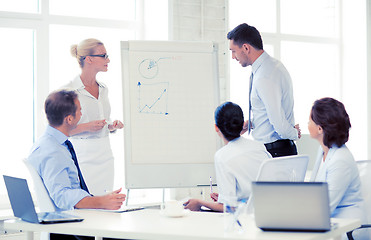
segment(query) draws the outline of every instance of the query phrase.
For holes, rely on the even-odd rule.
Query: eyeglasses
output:
[[[105,53],[106,54],[92,55],[88,55],[83,58],[84,59],[88,56],[94,57],[98,57],[105,58],[105,59],[109,58],[109,55]]]

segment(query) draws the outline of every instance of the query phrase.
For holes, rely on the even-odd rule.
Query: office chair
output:
[[[279,157],[266,160],[262,163],[259,169],[256,181],[281,181],[300,182],[304,181],[309,160],[309,156],[305,155],[295,155],[291,156]],[[252,214],[253,210],[253,197],[252,193],[251,193],[247,203],[247,212]]]
[[[27,167],[33,180],[35,190],[38,204],[38,206],[41,212],[52,212],[56,211],[56,209],[42,180],[40,176],[34,167],[24,159],[23,161]]]
[[[314,165],[315,161],[317,157],[318,150],[320,146],[319,142],[311,137],[310,138],[310,134],[302,134],[300,140],[296,141],[297,150],[299,155],[308,155],[309,159],[308,165],[308,169],[312,169]]]
[[[34,189],[36,193],[37,200],[38,206],[41,212],[52,212],[56,211],[56,210],[55,206],[51,199],[47,190],[40,176],[36,170],[27,160],[28,159],[23,159],[24,164],[25,164],[29,171],[33,181],[34,185]],[[47,232],[41,232],[40,236],[40,240],[49,240],[51,235]]]
[[[361,161],[356,161],[358,167],[361,183],[361,189],[364,201],[364,206],[366,213],[368,224],[363,224],[358,228],[349,232],[347,232],[347,236],[349,240],[354,240],[353,235],[353,231],[357,231],[357,229],[362,229],[371,228],[371,189],[369,189],[369,184],[371,181],[371,160],[363,160]],[[370,230],[366,230],[368,231],[369,238],[371,239],[371,235]]]
[[[288,156],[269,159],[263,162],[260,167],[257,177],[256,181],[304,181],[309,160],[309,157],[306,155],[295,155],[293,156]]]

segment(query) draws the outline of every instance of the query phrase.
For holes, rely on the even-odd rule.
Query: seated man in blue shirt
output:
[[[115,210],[120,208],[127,195],[121,193],[121,188],[109,194],[101,196],[92,196],[88,191],[79,168],[74,161],[77,160],[72,145],[66,146],[71,143],[68,140],[70,133],[77,125],[81,117],[81,108],[77,94],[73,91],[60,90],[52,93],[48,96],[45,102],[45,112],[49,123],[44,134],[34,145],[28,160],[41,177],[48,192],[57,210],[70,210],[76,208],[105,209]],[[68,239],[64,237],[61,239]]]

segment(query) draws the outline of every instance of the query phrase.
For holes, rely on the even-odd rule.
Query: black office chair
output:
[[[364,205],[369,224],[362,224],[361,227],[360,227],[349,232],[347,232],[347,236],[349,240],[354,240],[353,236],[353,232],[359,230],[357,229],[362,229],[371,228],[371,189],[369,189],[369,184],[371,181],[371,160],[363,160],[361,161],[357,161],[356,160],[359,171],[362,187],[362,192],[364,200]],[[370,229],[369,231],[368,229],[369,237],[371,239]]]

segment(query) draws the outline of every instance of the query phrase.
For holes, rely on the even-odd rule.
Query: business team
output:
[[[232,58],[237,60],[244,67],[252,65],[252,73],[250,77],[249,102],[249,118],[245,122],[241,107],[229,101],[221,105],[215,110],[215,130],[226,145],[215,153],[215,164],[219,193],[210,195],[215,202],[209,202],[192,199],[186,202],[185,208],[199,211],[202,205],[221,212],[224,204],[232,200],[247,199],[250,195],[250,184],[256,177],[257,171],[262,161],[268,158],[298,154],[293,140],[299,139],[301,135],[299,125],[295,124],[293,109],[294,103],[292,81],[288,72],[281,62],[271,57],[264,51],[261,36],[256,28],[245,23],[238,26],[228,33]],[[81,113],[80,105],[81,91],[78,98],[74,91],[59,90],[50,94],[45,103],[45,110],[49,123],[45,133],[34,145],[28,159],[42,178],[57,209],[90,208],[119,209],[126,196],[119,189],[102,196],[93,196],[89,193],[90,179],[84,187],[84,173],[79,170],[79,154],[75,155],[72,144],[67,140],[80,125]],[[311,136],[319,141],[321,147],[311,181],[327,181],[329,185],[332,216],[360,218],[363,223],[366,219],[362,208],[362,199],[358,172],[352,155],[345,145],[349,135],[350,122],[344,107],[339,101],[331,98],[316,100],[312,108],[308,126]],[[85,65],[97,58],[107,61],[94,64],[96,72],[106,70],[108,55],[99,43],[89,54],[78,56]],[[94,90],[106,87],[94,79],[87,84],[83,80],[82,75],[78,90],[90,92],[88,87],[95,86]],[[109,130],[113,130],[124,127],[121,122],[116,121]],[[250,132],[255,140],[247,140],[242,135]],[[345,181],[338,178],[345,173],[347,177]],[[335,125],[335,129],[329,129]]]
[[[250,78],[249,101],[249,118],[245,123],[241,133],[250,132],[256,141],[264,143],[267,151],[274,157],[298,154],[293,140],[300,138],[301,134],[299,126],[294,124],[293,104],[294,105],[292,82],[289,74],[281,62],[272,58],[264,51],[261,36],[256,28],[245,23],[239,25],[228,33],[229,44],[233,59],[238,60],[242,67],[252,65],[252,72]],[[328,182],[331,212],[331,217],[346,218],[359,218],[363,224],[367,222],[363,204],[360,179],[356,164],[351,153],[344,143],[348,142],[350,125],[349,117],[342,103],[332,98],[323,98],[314,102],[309,119],[308,127],[311,137],[319,141],[320,147],[316,163],[310,180]],[[200,210],[203,205],[215,211],[222,211],[223,205],[232,200],[239,201],[251,195],[249,184],[257,177],[247,171],[257,172],[256,163],[258,159],[265,159],[270,158],[261,151],[259,158],[253,159],[259,155],[250,154],[247,146],[242,147],[245,151],[237,150],[238,143],[245,141],[237,134],[228,137],[229,133],[242,128],[243,114],[241,118],[239,107],[231,103],[224,103],[215,110],[215,120],[216,130],[223,139],[225,144],[215,155],[215,167],[219,190],[219,195],[211,193],[211,197],[216,203],[195,199],[188,200],[185,204],[185,208],[192,210]],[[366,231],[357,231],[354,239],[368,239]],[[256,142],[245,143],[251,146],[256,153],[260,149]]]

